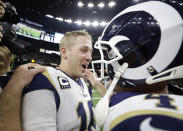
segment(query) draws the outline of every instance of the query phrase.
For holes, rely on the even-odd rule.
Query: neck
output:
[[[78,80],[78,77],[75,77],[70,71],[67,67],[68,66],[65,66],[61,64],[60,63],[59,67],[56,67],[59,69],[63,71],[64,72],[73,79],[76,80]]]
[[[158,83],[150,85],[145,84],[145,85],[140,86],[132,88],[126,88],[118,87],[118,85],[115,89],[115,92],[136,92],[147,93],[162,94],[168,94],[168,90],[167,86],[165,82],[160,82],[162,83]]]

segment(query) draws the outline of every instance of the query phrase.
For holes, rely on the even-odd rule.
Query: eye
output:
[[[81,49],[82,52],[87,52],[87,49]]]

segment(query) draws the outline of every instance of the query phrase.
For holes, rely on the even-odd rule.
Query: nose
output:
[[[86,56],[86,58],[88,62],[92,61],[92,56],[91,52],[88,52]]]

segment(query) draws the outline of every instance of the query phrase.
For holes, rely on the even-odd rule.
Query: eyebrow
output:
[[[82,48],[91,48],[88,46],[83,45],[83,46],[80,47]],[[93,46],[91,49],[93,50]]]
[[[90,52],[93,52],[93,47],[91,48],[88,46],[84,46],[86,45],[80,47],[82,48],[86,48],[90,50]]]

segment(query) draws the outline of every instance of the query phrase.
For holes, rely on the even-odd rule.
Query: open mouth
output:
[[[82,65],[83,68],[86,69],[87,69],[87,66],[86,65]]]

